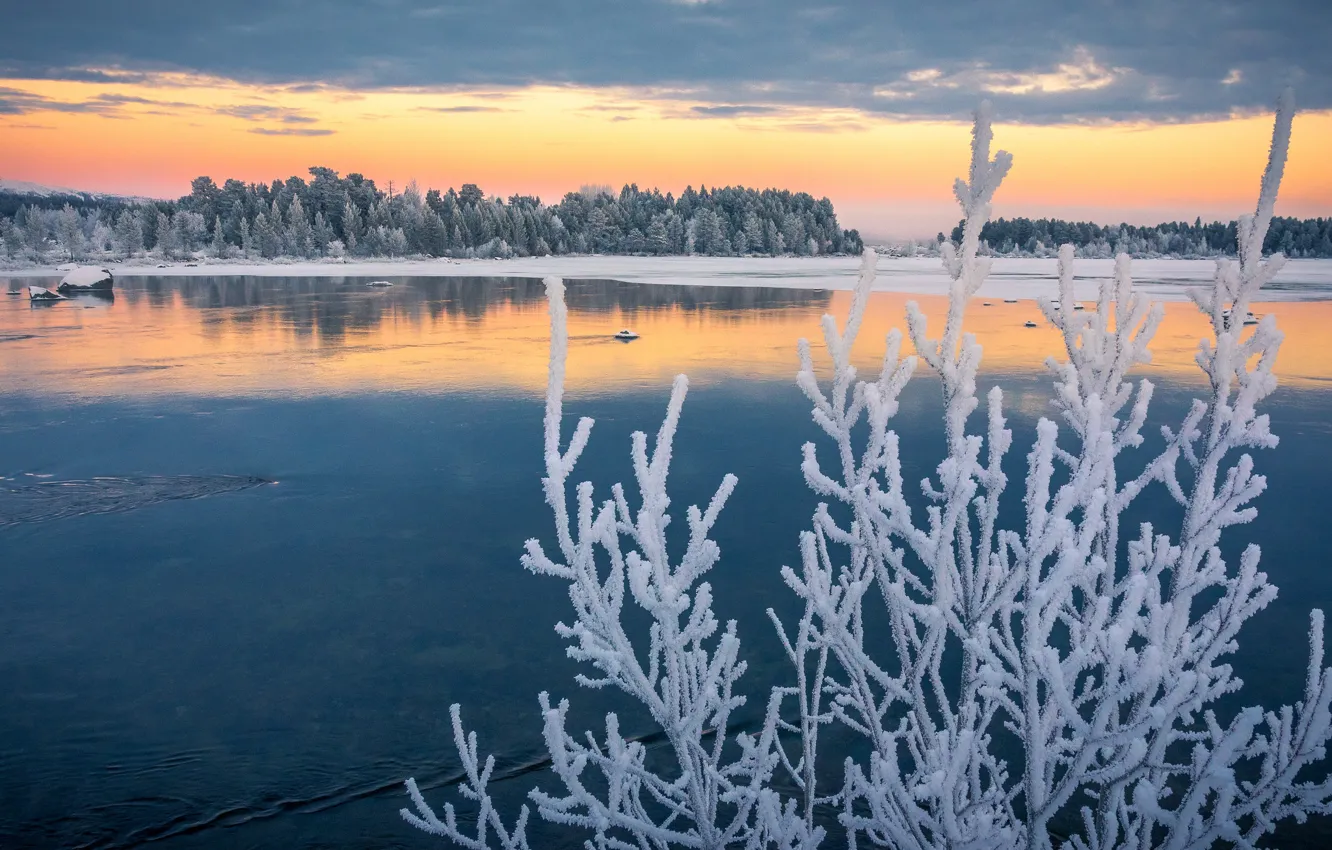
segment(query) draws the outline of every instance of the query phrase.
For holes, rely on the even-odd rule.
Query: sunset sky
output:
[[[473,181],[493,195],[536,194],[551,202],[584,183],[654,186],[677,193],[687,185],[778,186],[832,197],[842,222],[874,236],[927,236],[956,222],[950,184],[966,165],[968,111],[983,97],[995,103],[997,145],[1015,154],[1014,172],[997,199],[995,214],[1153,223],[1175,218],[1231,218],[1251,205],[1271,129],[1265,111],[1283,86],[1293,85],[1301,108],[1278,213],[1299,216],[1332,215],[1332,55],[1332,4],[1318,0],[1074,4],[1021,0],[996,13],[988,3],[913,4],[639,0],[435,2],[412,0],[183,3],[54,1],[25,4],[6,16],[0,79],[0,178],[112,193],[176,198],[199,174],[267,182],[322,165],[388,182],[443,188]]]

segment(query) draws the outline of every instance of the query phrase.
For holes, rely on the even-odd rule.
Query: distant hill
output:
[[[26,206],[41,209],[60,209],[66,204],[83,212],[91,210],[107,210],[118,211],[125,206],[153,202],[158,199],[85,191],[63,187],[54,187],[16,179],[0,178],[0,217],[12,217],[20,207]]]
[[[0,178],[0,193],[15,194],[36,197],[72,197],[140,202],[148,202],[162,200],[143,196],[96,192],[61,187],[46,186],[28,181],[4,178]]]
[[[93,193],[85,193],[77,190],[60,187],[49,187],[27,181],[0,178],[0,191],[18,194],[33,195],[41,197],[47,197],[55,195],[90,195]]]

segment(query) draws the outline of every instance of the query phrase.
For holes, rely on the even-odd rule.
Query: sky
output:
[[[583,184],[654,186],[677,193],[687,185],[780,187],[831,197],[843,223],[879,237],[924,237],[957,222],[950,186],[966,167],[970,111],[984,98],[994,103],[997,145],[1014,153],[1015,168],[996,200],[994,215],[1092,219],[1103,223],[1232,218],[1252,205],[1270,134],[1270,105],[1284,86],[1293,86],[1300,108],[1278,213],[1299,216],[1332,215],[1332,4],[1324,0],[1111,0],[918,3],[786,0],[227,0],[198,3],[169,0],[45,0],[8,9],[0,52],[0,178],[120,194],[176,198],[196,175],[269,182],[319,165],[370,176],[378,183],[442,188],[472,181],[493,195],[537,194],[550,203]]]

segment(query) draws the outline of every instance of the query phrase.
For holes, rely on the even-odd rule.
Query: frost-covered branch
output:
[[[964,213],[961,245],[941,251],[952,283],[943,333],[932,339],[919,308],[908,305],[908,330],[919,357],[939,375],[945,403],[945,457],[914,499],[903,487],[898,436],[889,425],[916,358],[899,359],[900,336],[892,332],[877,380],[858,381],[849,356],[873,283],[873,258],[867,256],[843,331],[827,316],[823,334],[833,370],[828,391],[817,382],[809,346],[802,341],[799,385],[813,403],[814,420],[836,445],[836,471],[825,468],[813,444],[804,449],[806,483],[841,509],[821,505],[802,541],[801,571],[784,570],[786,581],[805,602],[802,645],[790,648],[807,705],[823,691],[833,719],[867,739],[869,763],[847,760],[842,788],[825,791],[852,837],[891,847],[1050,847],[1050,823],[1081,812],[1084,831],[1069,838],[1072,847],[1200,847],[1224,840],[1247,846],[1281,818],[1326,809],[1326,784],[1295,784],[1295,776],[1321,757],[1329,734],[1327,676],[1322,670],[1321,614],[1315,612],[1306,700],[1275,714],[1246,709],[1224,727],[1205,706],[1241,687],[1227,663],[1241,625],[1274,597],[1252,545],[1233,569],[1218,549],[1223,530],[1249,520],[1265,482],[1243,450],[1276,445],[1257,406],[1275,386],[1271,370],[1281,337],[1270,317],[1245,336],[1248,304],[1284,261],[1260,255],[1289,143],[1290,94],[1282,98],[1257,213],[1244,221],[1239,266],[1221,261],[1213,290],[1196,298],[1213,319],[1214,340],[1203,342],[1198,359],[1211,390],[1166,437],[1166,448],[1121,483],[1141,446],[1153,391],[1150,380],[1128,381],[1130,369],[1147,361],[1162,312],[1135,293],[1128,256],[1118,257],[1114,277],[1101,283],[1094,311],[1074,309],[1072,246],[1060,251],[1058,302],[1041,301],[1046,317],[1063,335],[1065,360],[1049,359],[1059,422],[1042,418],[1027,463],[1021,527],[1001,529],[997,514],[1008,484],[1001,463],[1011,444],[998,387],[988,393],[984,430],[968,434],[982,349],[963,329],[965,310],[989,269],[975,254],[991,198],[1010,162],[1004,154],[989,160],[991,132],[986,108],[977,112],[969,179],[954,190]],[[1144,525],[1135,539],[1121,540],[1120,516],[1154,482],[1184,507],[1184,522],[1173,536]],[[882,601],[881,630],[869,635],[864,604]],[[820,683],[809,683],[802,651],[828,671]],[[812,716],[803,723],[807,754],[825,718]],[[1239,781],[1246,768],[1262,779]]]
[[[563,281],[548,277],[551,341],[544,430],[545,496],[554,516],[557,551],[551,555],[536,539],[528,540],[521,561],[530,572],[566,581],[575,619],[555,625],[569,657],[587,666],[576,678],[585,688],[615,688],[642,706],[661,730],[673,757],[665,773],[648,766],[645,746],[623,735],[617,714],[607,714],[603,735],[574,735],[567,729],[568,700],[555,704],[541,693],[545,740],[562,792],[532,791],[530,797],[542,819],[586,830],[594,848],[745,847],[803,848],[816,846],[822,833],[799,817],[793,801],[784,801],[768,786],[783,757],[776,747],[783,690],[773,693],[761,731],[729,737],[731,715],[747,701],[735,688],[745,670],[734,620],[722,626],[713,613],[711,587],[703,578],[717,562],[721,552],[709,535],[738,480],[726,474],[706,509],[691,505],[686,511],[687,539],[683,556],[673,563],[668,554],[667,532],[672,520],[667,485],[674,440],[688,386],[685,376],[675,379],[663,422],[651,444],[643,432],[633,434],[630,447],[637,491],[632,499],[620,483],[598,504],[590,481],[569,487],[569,478],[589,441],[593,421],[580,419],[566,447],[561,434],[568,333]],[[488,826],[504,849],[524,840],[525,809],[512,835],[504,832],[485,789],[490,767],[475,776],[475,738],[464,739],[455,711],[455,741],[470,778],[462,793],[481,805],[477,838],[459,835],[451,805],[441,823],[413,789],[420,817],[403,812],[412,823],[468,847],[486,847]],[[645,634],[632,632],[622,619],[626,603],[644,611],[652,621]]]
[[[415,812],[405,808],[399,811],[402,817],[414,826],[431,834],[449,838],[455,843],[470,850],[486,850],[491,847],[491,832],[495,838],[495,846],[504,850],[530,850],[526,836],[526,824],[530,810],[523,806],[512,830],[507,829],[495,809],[487,790],[494,768],[494,756],[486,756],[484,766],[480,766],[476,733],[465,733],[462,725],[460,706],[454,703],[450,708],[455,745],[465,771],[465,781],[460,787],[461,796],[479,805],[474,836],[465,835],[459,828],[455,808],[451,803],[445,803],[445,816],[442,822],[425,800],[413,778],[405,781]]]
[[[825,316],[824,341],[833,365],[832,387],[826,392],[816,380],[810,346],[801,341],[799,385],[814,405],[814,421],[836,442],[838,471],[825,472],[813,443],[805,446],[804,472],[812,490],[843,504],[846,519],[839,521],[827,506],[819,506],[812,530],[802,535],[802,571],[784,570],[786,582],[804,601],[813,639],[807,652],[830,654],[834,661],[821,683],[832,717],[864,736],[873,748],[869,766],[848,762],[841,790],[829,796],[842,804],[844,826],[874,842],[899,847],[985,846],[1006,834],[1015,818],[1004,789],[1005,769],[989,748],[997,702],[985,696],[976,634],[995,614],[995,605],[1015,582],[1011,572],[995,568],[1006,552],[997,526],[999,497],[1007,481],[1000,467],[1011,442],[996,389],[989,397],[987,439],[966,435],[966,420],[978,405],[975,380],[981,346],[962,330],[967,302],[988,275],[988,261],[978,257],[979,239],[993,196],[1012,163],[1008,153],[989,154],[992,135],[987,104],[976,113],[969,180],[958,180],[954,190],[964,215],[962,245],[943,247],[943,261],[951,279],[949,307],[941,337],[929,338],[924,315],[909,304],[908,329],[919,358],[940,375],[945,403],[945,455],[933,479],[920,483],[925,502],[923,525],[915,520],[902,477],[898,435],[889,428],[901,393],[917,367],[917,357],[900,358],[901,334],[888,335],[884,362],[876,381],[858,381],[850,356],[874,280],[875,257],[867,252],[844,331]],[[891,651],[880,654],[884,637],[867,637],[865,603],[883,602]],[[960,649],[957,675],[945,674],[945,656]],[[852,436],[863,423],[869,426],[862,448]],[[818,723],[806,722],[806,734],[816,733]],[[833,553],[845,547],[844,562]]]

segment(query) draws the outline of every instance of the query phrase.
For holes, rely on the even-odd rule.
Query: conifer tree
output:
[[[124,209],[117,218],[114,227],[114,239],[116,251],[125,258],[131,257],[143,250],[143,235],[139,212],[128,209]]]
[[[315,254],[323,254],[328,250],[328,246],[333,242],[336,236],[323,211],[319,209],[316,213],[312,232]]]
[[[163,258],[171,258],[174,248],[172,244],[170,218],[160,210],[155,214],[155,225],[154,229],[155,247]]]
[[[213,236],[212,234],[211,251],[213,256],[219,258],[225,257],[226,253],[227,244],[224,238],[221,217],[214,218]]]

